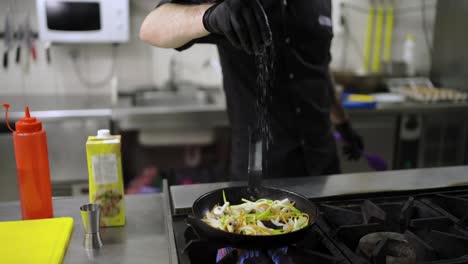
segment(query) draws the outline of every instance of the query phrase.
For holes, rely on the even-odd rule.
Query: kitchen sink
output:
[[[201,98],[197,98],[196,94],[188,93],[183,93],[168,91],[155,91],[151,92],[147,92],[141,95],[136,97],[134,102],[134,106],[140,107],[149,106],[168,106],[189,105],[200,104],[207,103]]]
[[[119,97],[121,102],[123,98],[127,99],[127,105],[131,107],[155,107],[159,106],[166,107],[175,106],[173,107],[182,106],[195,106],[216,104],[221,93],[219,89],[203,88],[192,85],[181,85],[179,86],[171,86],[160,88],[153,86],[139,88],[131,92],[120,92]]]

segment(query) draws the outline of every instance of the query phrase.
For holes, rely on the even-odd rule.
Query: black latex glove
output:
[[[347,156],[348,160],[358,160],[361,158],[364,148],[364,144],[362,138],[352,127],[350,123],[346,121],[346,122],[340,124],[336,126],[336,129],[340,134],[344,142],[343,151],[346,156]]]
[[[272,41],[272,37],[266,14],[259,0],[226,0],[211,7],[206,11],[203,17],[203,23],[205,28],[211,33],[224,35],[229,40],[231,44],[238,48],[242,49],[248,53],[256,53],[261,51],[263,47],[268,46]]]

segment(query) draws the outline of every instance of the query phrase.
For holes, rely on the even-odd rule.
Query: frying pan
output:
[[[249,153],[248,176],[248,186],[242,187],[233,187],[217,190],[204,194],[195,201],[192,207],[192,214],[187,219],[187,224],[193,227],[200,237],[221,246],[230,246],[243,249],[265,249],[278,248],[292,244],[303,239],[309,230],[315,223],[318,216],[318,212],[317,207],[306,198],[296,193],[290,191],[274,188],[262,187],[261,183],[262,177],[262,170],[265,165],[261,155],[266,151],[266,147],[262,140],[262,135],[257,129],[255,134],[250,129],[249,136]],[[254,201],[259,199],[282,200],[287,198],[291,201],[295,202],[295,207],[302,212],[309,214],[309,222],[307,226],[299,230],[288,233],[276,235],[263,235],[259,236],[236,234],[220,230],[212,227],[201,220],[214,206],[224,204],[223,191],[230,204],[234,205],[243,203],[242,198],[248,199]]]
[[[310,228],[314,225],[318,215],[316,206],[306,198],[296,193],[290,191],[274,188],[260,187],[253,189],[250,187],[231,187],[217,190],[204,194],[195,201],[192,207],[193,214],[187,218],[188,225],[192,226],[201,237],[209,241],[222,245],[231,246],[237,248],[252,249],[279,248],[300,241],[306,235]],[[306,227],[296,231],[284,234],[276,235],[265,235],[259,236],[235,234],[220,230],[212,227],[201,220],[208,211],[212,210],[215,205],[220,205],[224,204],[222,192],[224,191],[227,199],[232,205],[244,203],[240,200],[243,198],[254,200],[261,199],[282,200],[286,198],[295,202],[295,207],[299,210],[309,215],[309,223]]]

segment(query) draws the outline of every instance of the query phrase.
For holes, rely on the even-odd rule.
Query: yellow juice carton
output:
[[[86,145],[88,169],[89,173],[89,199],[91,203],[99,203],[101,206],[101,227],[121,226],[125,225],[124,190],[121,159],[121,139],[120,135],[110,135],[110,130],[99,130],[97,136],[90,136],[87,141]]]

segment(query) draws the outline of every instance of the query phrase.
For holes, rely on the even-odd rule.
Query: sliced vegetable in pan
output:
[[[231,205],[228,201],[223,190],[223,205],[216,205],[211,211],[206,213],[202,221],[213,227],[228,232],[246,235],[274,235],[283,234],[296,231],[307,226],[311,220],[309,215],[300,211],[295,207],[295,203],[288,199],[278,200],[260,199],[256,201],[251,201],[246,199],[242,199],[243,204]]]

